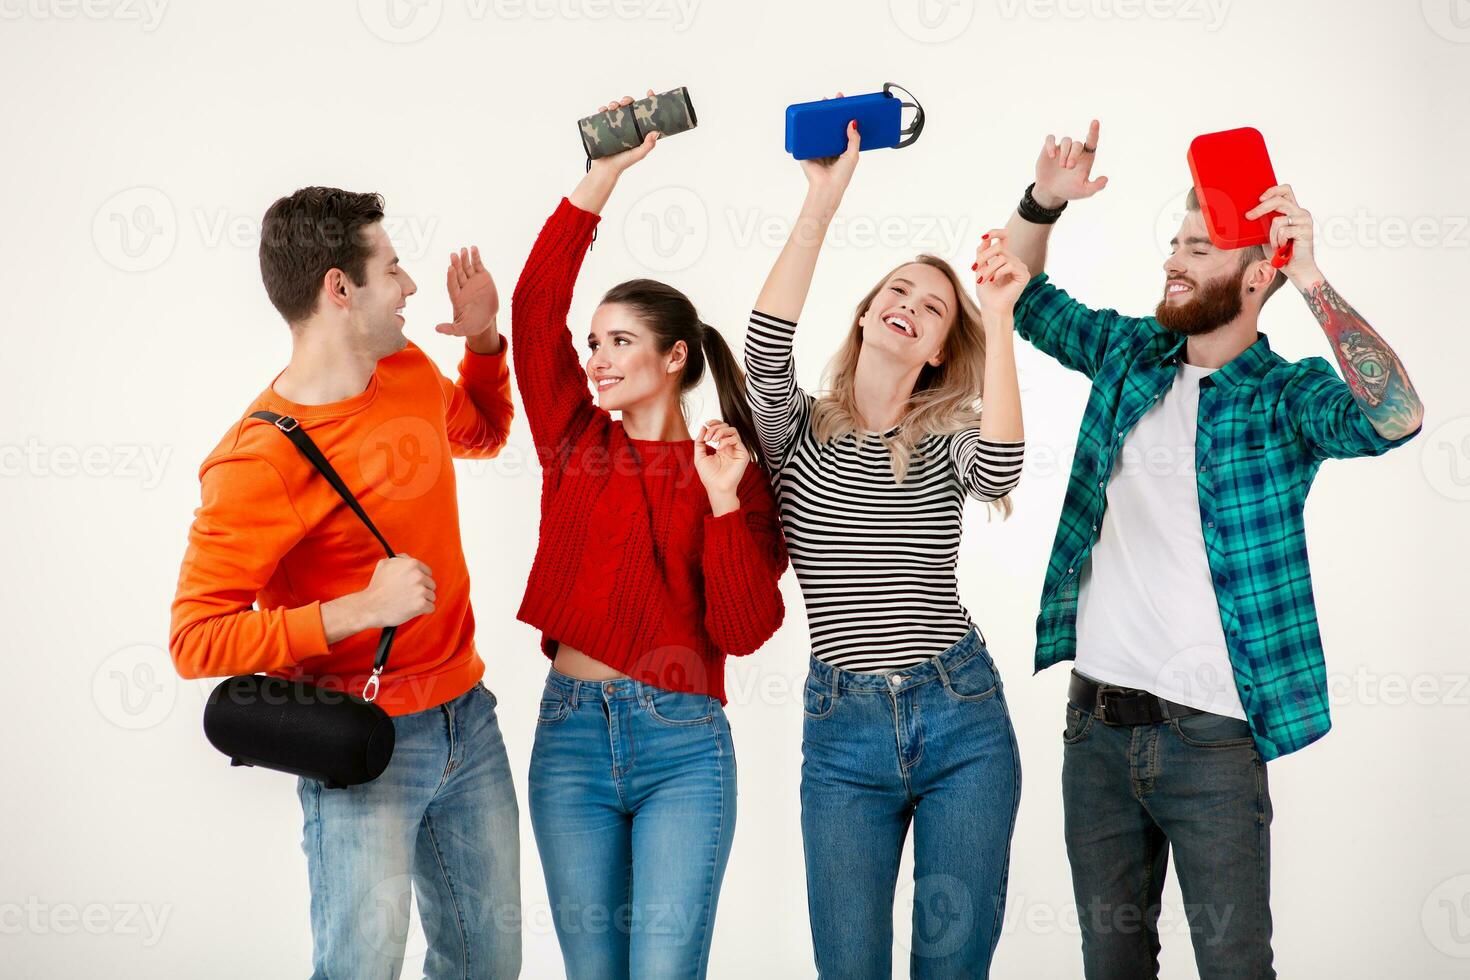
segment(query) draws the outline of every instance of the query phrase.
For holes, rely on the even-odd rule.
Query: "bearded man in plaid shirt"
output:
[[[1036,178],[1006,228],[1009,249],[1035,273],[1015,308],[1019,335],[1092,382],[1037,620],[1036,669],[1074,659],[1064,740],[1063,789],[1066,833],[1088,980],[1157,977],[1160,897],[1172,850],[1201,978],[1273,978],[1269,900],[1269,800],[1265,762],[1309,745],[1329,729],[1328,693],[1303,525],[1305,497],[1322,460],[1383,454],[1419,432],[1423,406],[1397,355],[1323,277],[1315,263],[1311,219],[1287,184],[1269,188],[1246,219],[1273,213],[1270,245],[1226,251],[1212,246],[1194,193],[1165,265],[1165,292],[1152,317],[1131,317],[1086,307],[1047,282],[1044,266],[1049,230],[1069,201],[1093,196],[1108,180],[1090,177],[1099,133],[1094,120],[1084,141],[1047,139],[1037,161]],[[1291,363],[1273,352],[1257,327],[1261,306],[1286,280],[1296,287],[1328,337],[1342,377],[1320,356]],[[1279,274],[1269,259],[1290,240],[1293,252]]]

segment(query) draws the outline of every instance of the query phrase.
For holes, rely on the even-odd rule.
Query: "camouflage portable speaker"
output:
[[[629,105],[594,114],[579,120],[578,127],[589,161],[638,147],[649,131],[658,131],[662,138],[694,128],[698,122],[686,87],[679,88],[639,100]]]

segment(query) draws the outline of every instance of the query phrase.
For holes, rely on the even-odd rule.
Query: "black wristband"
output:
[[[1058,208],[1047,208],[1037,203],[1031,193],[1035,185],[1034,182],[1026,188],[1017,210],[1020,216],[1029,222],[1040,224],[1051,224],[1055,222],[1068,205],[1065,200]]]

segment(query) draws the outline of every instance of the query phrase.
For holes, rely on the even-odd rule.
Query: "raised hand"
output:
[[[750,455],[735,428],[717,419],[706,421],[694,439],[694,461],[696,469],[709,495],[714,513],[718,515],[739,507],[737,490],[744,471],[750,460]]]
[[[659,136],[658,132],[649,132],[645,137],[642,143],[637,147],[591,161],[591,172],[603,171],[613,175],[619,174],[648,155],[652,150]],[[630,96],[624,96],[599,107],[595,112],[604,112],[614,109],[631,105],[635,100]],[[654,94],[652,89],[648,89],[646,95],[651,98]]]
[[[992,229],[983,236],[981,245],[977,247],[976,260],[972,268],[976,275],[976,297],[983,315],[990,314],[989,320],[993,322],[997,315],[1009,316],[1013,313],[1015,304],[1031,275],[1026,265],[1007,249],[1008,232],[1004,229]]]
[[[860,150],[860,139],[855,120],[850,120],[847,127],[847,149],[838,156],[818,158],[800,161],[800,165],[808,181],[809,191],[832,192],[841,195],[848,185],[856,167]],[[837,92],[836,98],[844,98],[843,93]]]
[[[439,333],[489,343],[490,348],[498,348],[499,343],[496,328],[499,303],[498,291],[492,277],[483,264],[477,247],[472,246],[451,254],[447,274],[447,288],[451,303],[453,318],[451,322],[438,324],[435,329]]]
[[[1273,211],[1280,212],[1270,224],[1270,247],[1273,251],[1281,248],[1289,241],[1293,242],[1291,257],[1280,270],[1300,289],[1305,290],[1323,278],[1315,262],[1314,245],[1314,230],[1311,214],[1299,205],[1290,185],[1282,184],[1270,188],[1262,193],[1259,204],[1245,213],[1246,220],[1253,220]]]
[[[1091,121],[1085,140],[1074,140],[1065,136],[1059,143],[1053,135],[1048,135],[1036,162],[1035,185],[1032,194],[1038,204],[1048,208],[1059,207],[1064,202],[1091,197],[1107,185],[1108,177],[1089,179],[1096,156],[1099,134],[1099,121],[1095,119]]]

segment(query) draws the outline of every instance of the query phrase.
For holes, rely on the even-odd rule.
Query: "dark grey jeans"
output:
[[[1273,978],[1269,904],[1269,828],[1272,816],[1265,765],[1254,747],[1246,721],[1204,713],[1139,726],[1113,726],[1069,703],[1064,738],[1063,792],[1066,840],[1081,928],[1085,976],[1090,980],[1139,980],[1158,976],[1160,898],[1172,849],[1201,980]]]

